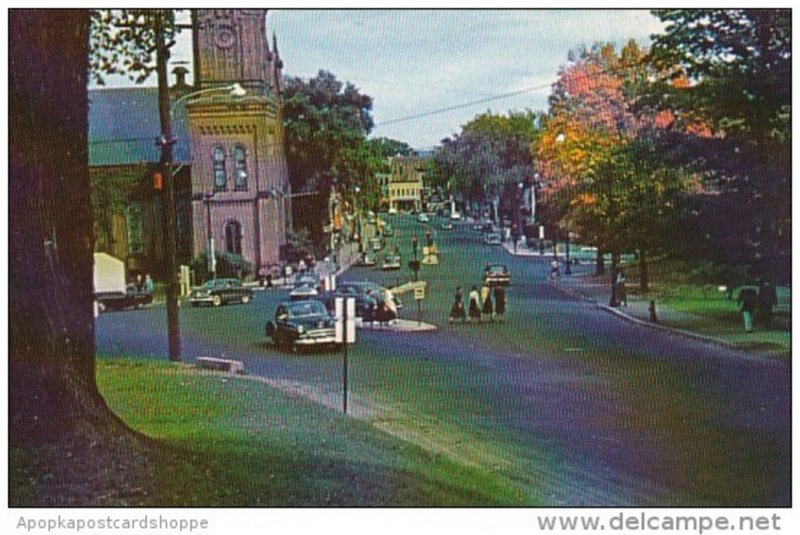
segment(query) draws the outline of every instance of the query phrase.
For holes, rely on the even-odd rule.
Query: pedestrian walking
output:
[[[274,286],[272,273],[268,272],[266,275],[266,288],[271,290]]]
[[[777,295],[775,287],[765,280],[761,280],[759,285],[758,300],[758,310],[757,314],[759,322],[766,328],[770,328],[774,313],[774,307],[777,303]]]
[[[550,276],[553,280],[554,279],[560,276],[560,268],[558,260],[554,258],[551,262],[551,267]]]
[[[471,321],[480,321],[481,313],[480,296],[477,287],[473,286],[469,294],[469,309],[468,313]]]
[[[454,302],[451,308],[449,316],[449,321],[451,322],[457,320],[465,321],[466,317],[466,313],[465,308],[463,302],[463,292],[462,287],[458,286],[456,289],[454,298]]]
[[[482,319],[487,319],[491,322],[493,320],[494,312],[493,302],[491,293],[491,289],[489,288],[488,283],[484,283],[484,284],[481,290],[482,312]]]
[[[301,259],[298,264],[298,270],[301,274],[304,273],[305,273],[307,267],[306,262],[302,259]]]
[[[136,286],[137,291],[142,292],[144,291],[145,287],[145,282],[144,275],[140,273],[140,274],[137,275]]]
[[[618,270],[616,277],[617,297],[617,301],[624,306],[628,306],[627,295],[626,280],[623,270]]]
[[[153,280],[150,275],[151,274],[146,274],[144,280],[144,288],[147,293],[152,295],[154,293],[155,289],[155,285]]]
[[[504,317],[506,306],[506,293],[504,288],[500,285],[496,285],[494,288],[494,297],[495,311],[496,315],[500,321],[504,321]]]
[[[738,301],[741,307],[743,318],[745,332],[752,332],[753,320],[753,315],[757,309],[758,305],[758,297],[755,290],[751,288],[743,288],[739,294]]]

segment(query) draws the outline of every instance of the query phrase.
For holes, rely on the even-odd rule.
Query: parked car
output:
[[[390,215],[395,215],[399,212],[398,211],[396,208],[392,207],[390,208],[389,208],[387,213]]]
[[[276,309],[274,319],[267,322],[265,326],[265,335],[272,340],[276,346],[294,351],[299,347],[303,347],[335,344],[335,319],[321,301],[313,299],[280,303]]]
[[[445,221],[441,223],[441,228],[442,230],[446,230],[448,231],[453,229],[454,228],[453,224],[449,221]]]
[[[362,253],[359,257],[355,265],[359,267],[369,267],[374,266],[378,263],[374,255],[370,253]]]
[[[253,290],[243,286],[239,279],[231,278],[219,278],[209,280],[200,287],[193,290],[190,295],[189,302],[194,306],[198,306],[202,304],[210,304],[217,307],[227,303],[238,302],[244,304],[250,303],[253,295]]]
[[[489,245],[502,245],[502,239],[500,233],[496,232],[490,232],[485,234],[484,233],[483,243]]]
[[[369,239],[369,246],[371,250],[376,252],[382,250],[384,246],[383,240],[379,237],[374,237]]]
[[[425,223],[429,222],[429,218],[427,214],[422,212],[417,215],[417,218],[416,218],[418,222]]]
[[[484,281],[490,285],[508,285],[510,282],[510,273],[506,265],[502,264],[488,264],[484,270]]]
[[[460,221],[462,218],[461,214],[458,212],[455,211],[451,212],[449,217],[450,217],[451,220],[456,220]]]
[[[128,284],[124,293],[120,292],[96,292],[93,297],[98,304],[98,310],[101,312],[113,310],[121,310],[127,308],[139,308],[145,305],[152,303],[153,298],[152,294],[146,291],[138,289],[135,284]]]
[[[384,258],[381,269],[386,271],[391,270],[399,270],[401,267],[401,256],[396,254],[387,254]]]
[[[394,228],[391,224],[387,223],[386,223],[383,228],[382,234],[386,237],[392,237],[396,234]]]

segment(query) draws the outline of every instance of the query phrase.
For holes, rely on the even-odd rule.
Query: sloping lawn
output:
[[[382,432],[368,423],[343,416],[336,412],[281,393],[259,382],[240,377],[199,371],[188,366],[145,360],[98,358],[97,383],[109,405],[130,427],[157,440],[165,452],[153,474],[153,487],[149,492],[149,505],[242,506],[315,506],[338,505],[367,506],[504,505],[519,504],[519,495],[498,477],[478,468],[464,466]]]

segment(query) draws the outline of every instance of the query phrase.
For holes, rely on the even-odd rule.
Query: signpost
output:
[[[356,342],[356,328],[355,321],[356,317],[355,298],[351,297],[346,298],[338,297],[335,300],[335,342],[343,345],[343,413],[347,415],[348,387],[348,345]]]

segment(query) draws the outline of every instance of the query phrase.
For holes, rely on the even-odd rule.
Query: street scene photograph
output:
[[[791,9],[9,9],[8,24],[8,439],[7,508],[30,508],[792,508],[791,316],[792,189],[791,185],[792,15]]]

